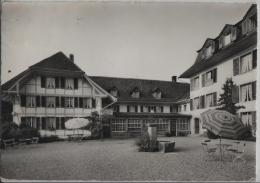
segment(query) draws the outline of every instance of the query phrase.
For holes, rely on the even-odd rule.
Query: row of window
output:
[[[140,132],[142,128],[143,128],[147,125],[145,124],[152,124],[156,126],[158,131],[168,131],[171,120],[169,119],[147,120],[149,119],[115,119],[111,120],[111,128],[112,132],[127,132],[125,131],[134,132]],[[182,131],[186,131],[190,129],[190,124],[188,120],[186,119],[180,119],[176,121],[177,130]]]
[[[40,96],[29,96],[21,95],[21,106],[24,107],[28,107],[32,108],[39,107],[58,108],[95,108],[96,106],[96,104],[95,99],[91,98],[75,97],[68,97]]]
[[[44,88],[53,89],[57,88],[64,89],[70,89],[70,90],[74,89],[78,89],[78,78],[72,78],[56,77],[49,77],[41,76],[41,87]]]
[[[201,85],[202,87],[209,86],[217,82],[217,69],[215,69],[217,68],[213,69],[202,74]],[[191,79],[191,83],[190,87],[191,91],[194,90],[199,89],[199,76],[196,77]]]
[[[215,92],[213,93],[212,93],[205,95],[200,96],[190,100],[190,110],[193,110],[206,108],[216,106],[217,102],[217,93]]]
[[[234,76],[248,72],[256,68],[257,66],[257,50],[254,50],[246,54],[233,59],[233,74]],[[201,78],[201,86],[204,87],[209,86],[217,82],[217,68],[213,69],[204,73],[202,73]],[[199,89],[200,85],[200,80],[199,76],[195,76],[197,77],[191,78],[191,82],[190,87],[191,91]]]
[[[66,129],[65,126],[65,122],[74,117],[21,117],[21,125],[38,129],[39,130],[62,130]]]

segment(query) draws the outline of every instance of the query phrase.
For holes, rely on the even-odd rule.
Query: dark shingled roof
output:
[[[50,69],[64,70],[75,71],[83,71],[73,63],[64,53],[60,52],[57,53],[35,64],[29,67],[31,68],[35,68]]]
[[[229,59],[246,49],[257,44],[257,33],[255,32],[235,43],[230,45],[230,46],[218,52],[208,59],[198,62],[196,62],[187,70],[182,74],[178,77],[183,78],[189,78],[196,74],[197,74],[200,72],[223,62]]]
[[[189,98],[190,86],[188,83],[180,83],[178,82],[174,83],[170,81],[150,80],[141,79],[125,78],[106,77],[98,76],[90,76],[91,79],[104,89],[109,92],[111,89],[115,87],[118,91],[119,96],[118,97],[118,102],[175,102],[179,100],[182,100],[186,98]],[[136,87],[140,90],[141,94],[140,98],[136,99],[137,98],[132,98],[130,94],[132,90]],[[153,98],[152,93],[156,88],[160,89],[162,93],[162,97],[161,99],[157,99]]]
[[[76,72],[80,72],[84,73],[81,69],[68,58],[64,53],[60,52],[57,53],[35,64],[31,66],[27,69],[16,76],[2,85],[2,89],[5,90],[7,90],[8,89],[20,79],[26,75],[28,74],[32,74],[34,72],[45,70],[49,70],[65,72],[67,71]]]

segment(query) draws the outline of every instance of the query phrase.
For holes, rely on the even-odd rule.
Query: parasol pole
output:
[[[220,159],[222,162],[222,152],[221,139],[221,135],[219,135],[220,139]]]

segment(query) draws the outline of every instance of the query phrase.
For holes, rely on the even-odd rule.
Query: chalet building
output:
[[[204,132],[200,117],[200,113],[211,108],[216,108],[217,101],[221,93],[223,93],[222,88],[223,85],[228,78],[231,78],[236,86],[233,90],[233,98],[234,102],[238,102],[238,105],[244,106],[245,108],[238,111],[245,125],[250,125],[252,128],[253,135],[255,135],[256,127],[256,82],[257,52],[256,48],[257,44],[257,12],[256,5],[252,5],[240,22],[233,25],[226,24],[219,35],[215,39],[208,38],[203,45],[202,48],[197,51],[197,57],[193,65],[182,74],[181,73],[180,78],[189,78],[191,83],[190,88],[190,114],[192,115],[191,124],[192,134],[200,134]]]
[[[167,132],[173,135],[184,135],[189,134],[191,130],[190,125],[190,120],[191,116],[189,113],[189,84],[177,82],[176,77],[172,77],[172,81],[147,80],[141,79],[134,79],[90,76],[91,79],[117,99],[115,103],[102,111],[103,116],[106,116],[106,120],[107,124],[104,123],[105,127],[112,133],[107,135],[116,136],[135,136],[141,134],[147,126],[147,124],[151,124],[156,125],[158,134],[165,135]],[[105,98],[102,103],[106,105],[107,101]]]
[[[55,133],[56,135],[61,136],[66,135],[64,123],[67,119],[78,117],[89,117],[93,111],[101,112],[102,106],[102,99],[109,97],[113,101],[113,97],[95,83],[74,63],[73,56],[72,54],[69,58],[61,52],[59,52],[31,66],[27,69],[2,85],[2,100],[6,101],[12,104],[12,120],[19,125],[27,125],[31,127],[39,129],[41,134],[47,135]]]

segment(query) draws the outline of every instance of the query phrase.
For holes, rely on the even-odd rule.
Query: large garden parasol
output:
[[[202,113],[201,114],[203,124],[203,128],[204,127],[216,135],[227,138],[236,139],[245,133],[246,131],[243,124],[240,119],[240,118],[226,111],[220,110],[214,110],[210,109],[212,110],[208,110]]]
[[[85,127],[90,124],[90,121],[88,119],[80,118],[74,118],[72,119],[71,119],[65,122],[65,128],[68,129],[79,129]]]

